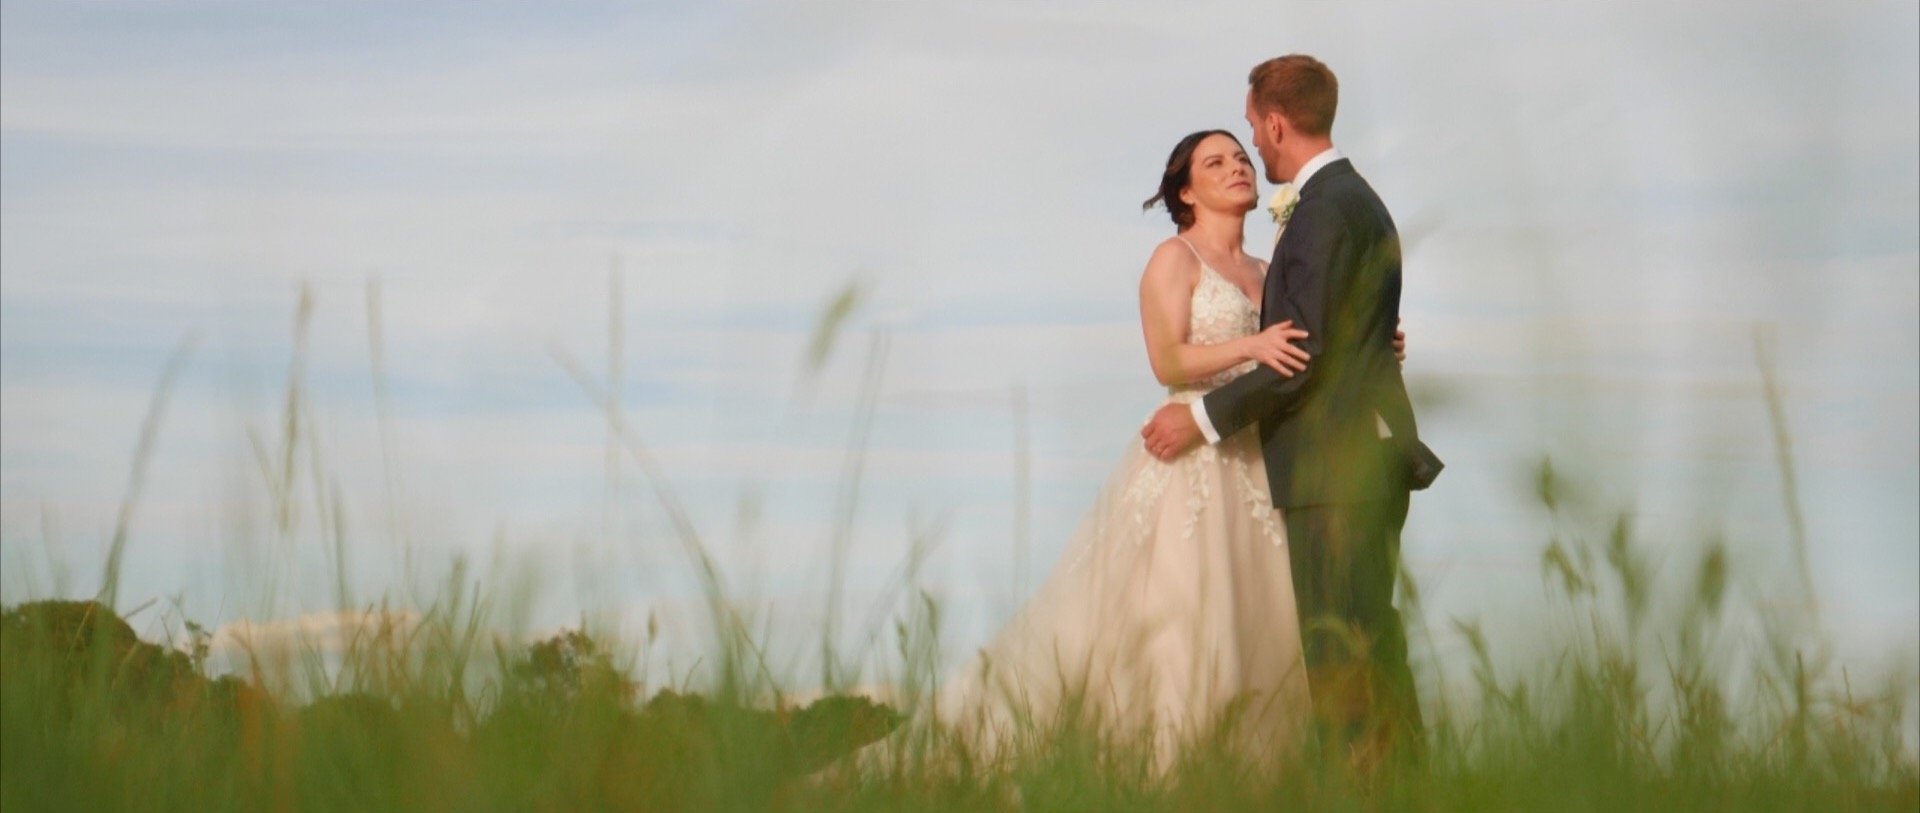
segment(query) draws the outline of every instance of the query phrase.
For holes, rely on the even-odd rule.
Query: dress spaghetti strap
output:
[[[1210,268],[1196,247],[1182,235],[1176,234],[1175,238],[1181,241],[1190,251],[1203,268]]]

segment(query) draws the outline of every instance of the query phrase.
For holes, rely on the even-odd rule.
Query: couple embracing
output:
[[[1418,754],[1423,736],[1402,621],[1392,601],[1410,492],[1429,485],[1442,464],[1420,441],[1401,374],[1400,243],[1386,207],[1332,142],[1338,82],[1327,66],[1307,55],[1265,61],[1251,71],[1245,112],[1261,174],[1239,140],[1223,129],[1193,133],[1175,145],[1150,206],[1163,204],[1178,229],[1149,259],[1140,287],[1142,325],[1152,369],[1171,394],[1131,446],[1049,578],[1010,623],[935,699],[933,713],[984,751],[995,751],[1020,732],[1073,717],[1115,737],[1146,737],[1160,769],[1196,738],[1224,736],[1258,756],[1287,753],[1312,738],[1368,764],[1391,752]],[[1281,186],[1272,206],[1278,227],[1269,262],[1242,249],[1244,218],[1258,207],[1258,174]]]

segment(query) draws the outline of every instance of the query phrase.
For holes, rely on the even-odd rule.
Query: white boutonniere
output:
[[[1299,201],[1299,195],[1293,184],[1285,183],[1278,186],[1271,198],[1268,209],[1276,224],[1285,227]]]

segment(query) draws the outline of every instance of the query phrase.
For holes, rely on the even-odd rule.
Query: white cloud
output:
[[[310,613],[291,618],[260,621],[242,619],[222,625],[214,631],[210,644],[214,655],[242,660],[250,653],[260,653],[269,659],[274,652],[296,655],[307,650],[338,657],[354,646],[366,647],[382,636],[404,641],[423,618],[416,612],[370,612],[348,611]]]

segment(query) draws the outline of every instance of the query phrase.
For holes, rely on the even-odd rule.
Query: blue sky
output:
[[[319,572],[311,530],[265,555],[248,427],[271,434],[284,382],[298,285],[314,291],[309,389],[326,469],[343,484],[358,580],[373,590],[395,580],[395,525],[407,527],[428,558],[547,563],[537,624],[685,606],[692,583],[636,470],[624,467],[617,531],[605,520],[604,424],[548,353],[556,346],[604,370],[611,265],[624,269],[625,404],[737,578],[804,630],[818,594],[834,489],[869,332],[891,335],[854,551],[854,593],[870,594],[901,555],[911,518],[952,517],[932,573],[953,607],[955,649],[976,641],[1013,608],[1012,390],[1024,387],[1032,408],[1034,566],[1043,572],[1157,397],[1134,325],[1136,275],[1167,221],[1138,211],[1172,142],[1193,129],[1238,128],[1246,68],[1290,50],[1319,54],[1343,79],[1337,139],[1387,200],[1408,239],[1407,319],[1426,432],[1452,467],[1416,504],[1406,551],[1444,613],[1500,617],[1539,598],[1537,557],[1549,527],[1526,497],[1524,467],[1546,454],[1587,475],[1604,503],[1633,506],[1645,536],[1677,571],[1695,541],[1724,532],[1762,600],[1787,591],[1785,521],[1752,342],[1756,324],[1775,336],[1819,590],[1841,647],[1869,654],[1920,635],[1920,78],[1912,3],[1452,4],[1437,10],[1382,3],[717,3],[709,4],[5,3],[0,45],[0,537],[9,602],[65,578],[91,592],[154,377],[183,333],[204,338],[173,399],[129,551],[131,602],[185,591],[190,615],[213,621],[324,609],[323,583],[270,610],[248,600],[249,562],[279,556],[295,574]],[[368,358],[366,285],[380,280],[404,521],[389,520]],[[818,383],[802,386],[801,349],[822,302],[855,278],[869,294]],[[733,542],[742,491],[763,501],[757,541]]]

